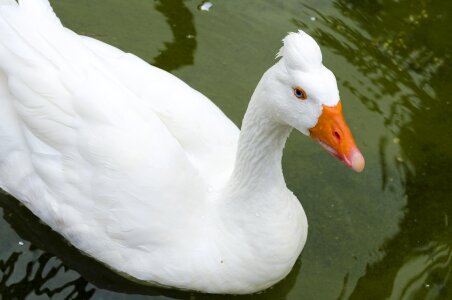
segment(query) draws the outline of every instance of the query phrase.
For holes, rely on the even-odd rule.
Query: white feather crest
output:
[[[287,69],[293,71],[302,71],[307,72],[322,68],[322,54],[320,48],[314,39],[309,35],[301,30],[297,32],[290,32],[283,40],[283,45],[277,55],[277,58],[281,57],[283,59]]]

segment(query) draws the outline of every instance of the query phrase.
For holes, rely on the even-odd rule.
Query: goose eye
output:
[[[307,98],[307,95],[305,91],[301,88],[299,87],[295,87],[294,90],[294,95],[298,98],[304,100],[308,99]]]

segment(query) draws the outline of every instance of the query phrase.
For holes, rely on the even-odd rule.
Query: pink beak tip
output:
[[[359,150],[353,152],[351,160],[351,168],[355,171],[359,173],[363,171],[365,166],[365,161],[363,156]]]

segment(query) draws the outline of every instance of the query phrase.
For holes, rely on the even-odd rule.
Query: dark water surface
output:
[[[452,299],[452,76],[451,55],[452,1],[416,0],[341,0],[331,1],[215,0],[209,12],[199,10],[200,0],[53,0],[52,4],[65,25],[79,33],[91,36],[133,53],[181,78],[213,100],[236,124],[240,124],[250,96],[262,73],[274,63],[274,57],[286,32],[301,28],[314,36],[323,49],[325,65],[334,71],[337,77],[346,118],[366,159],[367,165],[364,174],[353,173],[299,133],[292,134],[283,157],[287,184],[301,200],[310,223],[308,240],[302,255],[289,276],[275,287],[258,295],[240,297],[193,294],[143,287],[121,278],[74,249],[9,196],[0,197],[0,299],[143,299],[230,299],[235,298],[270,299]]]

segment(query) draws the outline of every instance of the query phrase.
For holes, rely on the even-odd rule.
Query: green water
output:
[[[452,77],[451,54],[452,1],[416,0],[335,0],[286,1],[266,0],[215,0],[209,12],[198,10],[201,0],[53,0],[52,4],[65,25],[79,33],[95,37],[141,57],[178,76],[214,101],[236,124],[240,123],[249,98],[262,73],[274,63],[274,57],[286,32],[301,28],[314,36],[323,49],[324,63],[336,73],[345,115],[368,164],[364,173],[356,175],[299,133],[292,134],[285,151],[284,168],[287,183],[302,202],[310,223],[308,240],[301,257],[288,277],[276,286],[262,294],[242,297],[202,295],[142,287],[121,278],[74,249],[10,197],[0,195],[0,298],[5,299],[143,299],[230,299],[234,298],[271,299],[452,299],[452,119]]]

